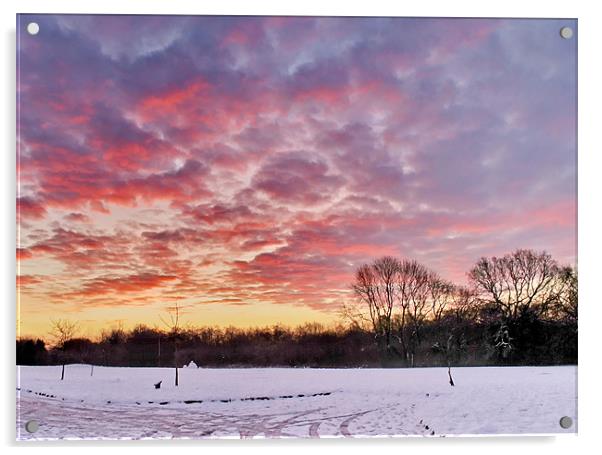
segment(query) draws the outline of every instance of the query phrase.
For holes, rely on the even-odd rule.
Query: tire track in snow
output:
[[[321,423],[322,422],[315,422],[311,424],[309,428],[309,436],[313,438],[319,438],[320,436],[318,430]]]
[[[325,402],[315,402],[318,406],[298,411],[293,404],[266,414],[266,409],[261,403],[234,403],[221,406],[221,411],[199,408],[193,413],[186,407],[173,408],[161,406],[135,406],[116,403],[95,405],[90,403],[75,403],[31,395],[21,397],[18,403],[17,435],[19,439],[60,439],[64,438],[85,439],[212,438],[227,437],[254,438],[279,438],[362,437],[378,434],[382,435],[423,434],[423,430],[416,425],[416,429],[404,428],[403,422],[414,420],[412,414],[407,407],[400,408],[400,404],[353,412],[341,413],[336,401],[324,406]],[[403,421],[395,425],[392,431],[378,432],[378,424],[381,420],[380,413],[404,415]],[[31,419],[39,420],[40,429],[36,434],[29,434],[24,431],[24,423]],[[354,422],[371,413],[376,413],[360,426],[358,434],[353,432]]]
[[[350,424],[356,419],[362,416],[375,411],[376,410],[367,410],[369,411],[364,411],[353,415],[344,420],[340,425],[339,428],[340,433],[345,437],[349,438],[356,437],[350,432],[349,428]]]

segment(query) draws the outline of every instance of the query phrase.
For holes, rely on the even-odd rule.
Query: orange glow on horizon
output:
[[[561,265],[576,263],[576,151],[575,40],[561,40],[536,48],[531,40],[507,40],[522,33],[557,36],[558,20],[531,21],[388,18],[167,16],[89,16],[67,15],[26,15],[45,31],[43,40],[19,30],[17,245],[19,335],[47,337],[52,318],[78,320],[86,337],[121,323],[128,329],[137,324],[162,325],[158,316],[177,301],[185,308],[184,321],[191,324],[241,327],[338,321],[340,307],[351,299],[350,286],[358,267],[384,255],[417,260],[447,280],[465,286],[469,269],[483,256],[499,256],[519,248],[549,252]],[[546,84],[533,68],[532,55],[546,68]]]

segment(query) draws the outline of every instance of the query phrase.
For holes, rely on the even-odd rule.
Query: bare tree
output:
[[[557,280],[560,270],[555,260],[545,252],[537,253],[531,250],[518,250],[502,257],[481,258],[469,273],[469,278],[485,302],[495,305],[503,316],[508,319],[514,319],[530,310],[535,311],[538,316],[545,314],[553,303],[557,301]]]
[[[447,313],[452,315],[457,323],[467,320],[472,321],[476,321],[478,317],[479,301],[475,290],[464,286],[454,286],[453,299],[447,310]]]
[[[555,318],[567,322],[572,323],[576,325],[578,317],[578,280],[577,271],[569,265],[561,268],[557,282],[557,301],[552,311]]]
[[[168,308],[168,313],[169,319],[164,318],[161,316],[159,316],[161,320],[168,329],[168,336],[173,340],[174,346],[174,356],[175,378],[175,386],[179,386],[178,358],[178,345],[179,339],[181,335],[180,316],[180,309],[179,304],[177,301],[174,306]]]
[[[65,348],[66,343],[70,340],[74,338],[79,329],[77,324],[78,323],[63,319],[51,320],[51,328],[50,335],[53,340],[54,347],[61,352],[61,361],[62,365],[61,376],[61,380],[64,380],[65,370],[65,366],[67,359]]]
[[[388,256],[375,260],[371,265],[363,265],[357,270],[355,280],[352,289],[359,300],[367,306],[369,316],[379,347],[389,356],[392,351],[391,339],[392,331],[392,316],[397,298],[397,278],[400,268],[399,260]]]
[[[341,319],[346,322],[354,329],[362,331],[369,331],[372,326],[372,322],[365,312],[364,307],[364,302],[357,300],[349,302],[344,302],[341,307],[339,313]]]
[[[414,366],[414,358],[417,347],[420,343],[421,339],[421,331],[428,316],[429,310],[430,282],[434,275],[425,267],[414,260],[403,260],[401,262],[396,284],[399,295],[399,309],[400,311],[398,337],[406,358],[410,365]]]
[[[380,348],[389,355],[394,353],[400,356],[413,367],[416,350],[421,341],[423,329],[430,315],[441,316],[451,296],[453,285],[441,279],[433,272],[414,260],[400,260],[387,256],[376,260],[371,264],[362,266],[357,270],[355,282],[352,287],[361,306],[368,308],[368,317]],[[364,314],[358,306],[348,306],[344,308],[345,316],[359,327]],[[399,344],[400,350],[392,343],[395,339]]]
[[[452,307],[456,300],[457,294],[457,290],[453,283],[442,279],[435,275],[432,275],[429,281],[429,289],[431,304],[431,308],[430,310],[432,318],[435,322],[440,322],[447,309]]]
[[[451,366],[458,357],[466,348],[466,324],[475,323],[478,313],[477,299],[474,291],[465,287],[452,285],[451,283],[442,281],[434,281],[432,285],[431,295],[433,300],[433,319],[437,324],[441,337],[433,346],[434,350],[444,355],[448,370],[449,384],[455,386],[451,370]]]

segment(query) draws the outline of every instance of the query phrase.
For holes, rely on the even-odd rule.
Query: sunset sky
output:
[[[569,20],[464,20],[442,19],[21,15],[18,24],[18,294],[20,335],[45,336],[53,317],[79,321],[86,336],[115,325],[162,324],[158,316],[177,300],[186,309],[182,319],[190,324],[248,326],[337,320],[341,304],[352,298],[349,288],[356,267],[384,254],[417,259],[449,280],[466,284],[466,273],[480,256],[501,255],[520,247],[547,251],[562,263],[576,263],[576,39],[562,40],[559,28],[577,23]],[[39,35],[28,36],[25,26],[33,20],[40,25]]]

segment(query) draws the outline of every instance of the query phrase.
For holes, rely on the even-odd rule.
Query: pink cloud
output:
[[[194,296],[195,301],[240,305],[258,301],[335,311],[346,298],[356,266],[384,254],[418,259],[450,279],[461,281],[467,268],[482,255],[505,253],[519,247],[546,249],[569,263],[575,260],[574,72],[569,72],[574,50],[569,44],[561,49],[539,41],[508,38],[523,33],[545,36],[558,31],[554,21],[531,21],[376,18],[194,17],[76,17],[36,16],[46,33],[43,41],[22,37],[20,96],[21,101],[18,169],[23,196],[16,201],[22,237],[17,253],[28,293],[37,292],[64,304],[77,299],[78,305],[142,305]],[[53,264],[52,279],[37,281],[34,270],[44,259]],[[71,51],[58,59],[51,57],[67,45]],[[541,68],[547,68],[546,84],[541,84]]]

